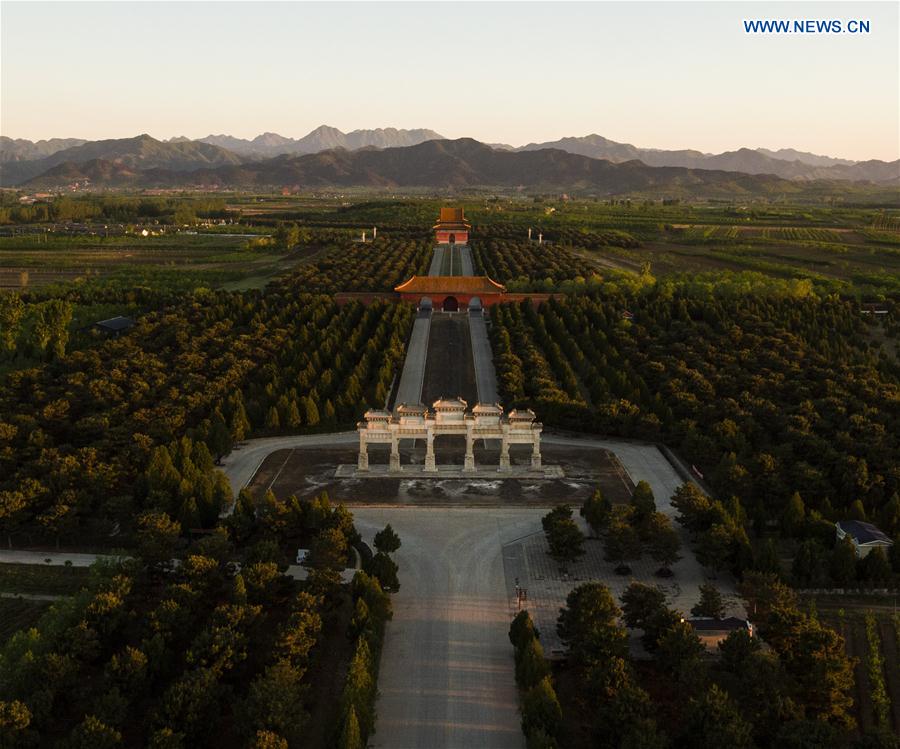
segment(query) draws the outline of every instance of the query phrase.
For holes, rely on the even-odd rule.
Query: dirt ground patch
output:
[[[272,489],[277,497],[311,497],[326,490],[332,499],[350,504],[368,504],[490,506],[545,506],[560,503],[579,505],[598,487],[615,502],[627,502],[633,486],[615,456],[603,449],[547,446],[542,450],[544,463],[548,465],[562,465],[566,475],[564,479],[548,480],[489,479],[338,479],[333,476],[339,464],[355,464],[358,455],[355,446],[332,446],[275,451],[265,459],[248,487],[255,493]],[[442,437],[435,443],[438,464],[462,465],[465,448],[463,438]],[[475,459],[478,465],[499,465],[499,448],[476,442]],[[401,446],[401,464],[424,464],[424,444]],[[513,446],[510,451],[513,465],[529,465],[531,451],[529,446]],[[388,464],[388,446],[370,445],[370,465]]]

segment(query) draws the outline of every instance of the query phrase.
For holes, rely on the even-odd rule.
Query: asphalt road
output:
[[[403,544],[395,556],[400,568],[401,590],[393,596],[394,618],[388,625],[379,678],[378,722],[368,746],[389,749],[469,749],[473,748],[520,749],[525,746],[517,710],[513,651],[506,634],[513,614],[504,574],[502,545],[539,527],[543,509],[392,508],[352,507],[357,528],[368,542],[388,522],[400,536]]]

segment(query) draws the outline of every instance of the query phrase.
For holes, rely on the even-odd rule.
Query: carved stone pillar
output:
[[[540,433],[535,433],[533,436],[533,450],[531,460],[531,467],[534,469],[540,469],[542,464],[540,448]]]
[[[473,449],[474,445],[473,427],[471,423],[466,425],[466,448],[463,471],[475,471],[474,453]]]
[[[364,431],[360,429],[359,436],[359,444],[358,467],[358,471],[369,471],[369,466],[366,436]]]
[[[424,470],[427,472],[436,472],[437,470],[434,449],[434,435],[433,430],[429,428],[426,434],[426,453]]]
[[[391,448],[389,470],[391,472],[400,472],[401,468],[400,464],[399,445],[399,441],[395,431],[391,433]]]
[[[509,450],[509,438],[508,440],[509,427],[506,423],[502,427],[502,430],[500,460],[499,466],[501,470],[509,470],[511,466]]]

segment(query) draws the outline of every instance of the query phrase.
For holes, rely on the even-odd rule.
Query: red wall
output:
[[[464,230],[458,231],[454,231],[436,230],[436,239],[437,243],[449,243],[450,234],[454,235],[457,244],[463,244],[467,243],[468,237],[468,232]]]
[[[407,294],[401,293],[401,300],[416,304],[424,297],[428,297],[432,300],[433,308],[435,311],[442,309],[444,300],[451,295],[456,298],[459,304],[460,310],[466,310],[470,301],[473,296],[477,296],[481,301],[483,307],[488,307],[494,304],[504,301],[504,296],[498,293],[494,294],[425,294],[418,293],[414,294]]]

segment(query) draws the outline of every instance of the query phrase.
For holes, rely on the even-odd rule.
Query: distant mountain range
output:
[[[40,159],[66,149],[81,145],[87,142],[83,139],[71,138],[55,138],[34,142],[24,139],[12,139],[5,136],[0,136],[0,164],[9,161],[23,161]]]
[[[339,149],[298,156],[279,156],[272,159],[186,171],[157,168],[138,170],[127,164],[98,159],[79,164],[64,162],[26,184],[30,187],[45,187],[87,180],[94,186],[141,188],[161,187],[259,189],[287,186],[315,189],[360,186],[375,188],[462,188],[484,186],[511,188],[563,189],[605,195],[659,192],[675,196],[733,197],[799,193],[804,185],[772,175],[753,175],[715,170],[696,170],[679,167],[651,167],[635,160],[617,164],[555,149],[516,152],[499,150],[470,139],[427,141],[416,146],[382,149],[367,148],[354,151]]]
[[[133,138],[92,141],[56,139],[34,142],[4,138],[0,141],[0,185],[52,188],[87,180],[95,187],[238,186],[270,187],[379,186],[463,187],[478,186],[556,187],[564,190],[587,189],[609,192],[651,188],[701,191],[704,184],[720,195],[728,182],[738,192],[770,191],[775,183],[767,178],[748,183],[743,176],[777,177],[779,182],[821,180],[865,181],[891,186],[900,184],[900,161],[852,161],[791,150],[741,149],[714,155],[691,150],[669,151],[639,148],[592,135],[513,148],[502,144],[486,145],[470,139],[446,140],[432,130],[362,129],[347,133],[324,125],[298,140],[268,132],[250,140],[215,134],[196,141],[181,137],[162,142],[144,134]],[[621,184],[610,183],[613,174]]]
[[[555,148],[597,159],[606,159],[617,163],[637,159],[650,166],[676,166],[689,168],[734,171],[750,174],[773,174],[788,179],[827,179],[884,182],[900,180],[900,167],[897,162],[870,161],[855,162],[788,149],[777,151],[744,148],[718,154],[707,154],[693,150],[667,150],[646,149],[611,141],[597,134],[576,138],[566,138],[556,141],[530,144],[514,150],[527,151]]]
[[[92,141],[58,151],[48,156],[34,160],[0,161],[0,183],[4,186],[22,184],[62,164],[82,164],[98,159],[108,161],[133,170],[160,168],[176,171],[188,171],[207,166],[242,163],[243,159],[236,154],[217,146],[195,141],[161,142],[145,134],[132,138]]]
[[[243,156],[258,157],[272,157],[284,154],[309,154],[337,148],[352,150],[368,147],[383,148],[411,146],[427,141],[443,139],[443,136],[432,130],[424,129],[405,130],[392,128],[368,130],[356,130],[346,134],[333,127],[322,125],[300,139],[287,138],[275,133],[264,133],[251,140],[237,138],[227,135],[210,135],[198,141],[222,147]]]

